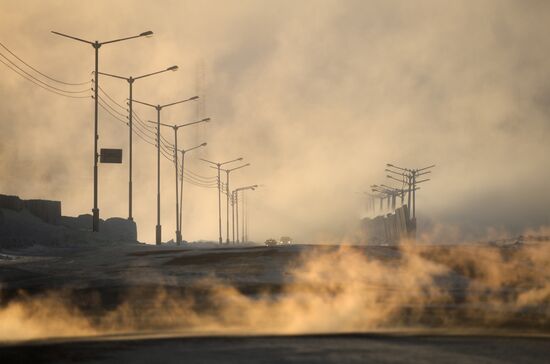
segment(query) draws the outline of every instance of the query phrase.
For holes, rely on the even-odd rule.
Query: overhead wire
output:
[[[61,88],[50,84],[36,77],[19,66],[4,54],[0,52],[0,56],[6,60],[0,59],[1,63],[20,76],[45,90],[61,96],[72,98],[94,98],[94,95],[76,95],[93,91],[93,89],[71,90]],[[98,91],[107,98],[104,98],[98,94],[98,106],[100,107],[115,120],[129,126],[128,117],[124,114],[116,109],[113,105],[127,112],[128,110],[107,93],[102,87],[98,86]],[[136,122],[133,126],[132,130],[135,135],[143,141],[153,146],[157,147],[156,138],[157,140],[156,127],[145,123],[138,114],[133,111],[133,118]],[[202,176],[187,169],[183,170],[178,166],[182,179],[196,186],[208,188],[218,188],[217,176],[209,177]],[[75,83],[65,82],[50,76],[40,71],[26,62],[0,42],[0,46],[16,59],[33,71],[51,81],[68,86],[79,86],[88,84],[90,81]],[[162,156],[173,163],[175,162],[172,152],[174,145],[167,140],[161,133],[160,136],[160,151]],[[221,183],[222,190],[225,184]]]
[[[12,65],[29,77],[36,81],[37,82],[46,86],[56,91],[71,94],[76,94],[80,93],[89,92],[89,89],[77,90],[73,91],[60,88],[51,85],[46,82],[43,81],[29,73],[20,67],[14,62],[3,54],[1,52],[0,55],[2,57]],[[6,64],[5,62],[2,63]]]
[[[98,101],[98,105],[115,119],[115,120],[120,122],[126,125],[128,125],[128,124],[125,120],[121,119],[115,115],[105,106],[103,104],[101,101]]]
[[[34,71],[44,77],[45,77],[50,80],[61,84],[72,86],[78,86],[85,85],[89,82],[88,81],[77,83],[71,83],[59,80],[47,75],[43,73],[26,62],[9,49],[2,43],[0,41],[0,46],[3,48],[19,61]]]
[[[121,117],[126,118],[128,117],[124,114],[116,110],[103,98],[99,95],[98,96],[99,100],[103,102],[104,102],[105,105],[115,113],[119,115]]]
[[[190,170],[188,170],[190,174],[197,176],[199,178],[207,179],[211,180],[214,179],[212,180],[217,180],[217,176],[207,177],[202,176],[193,172]]]
[[[90,98],[90,95],[74,96],[76,95],[68,95],[58,91],[49,88],[37,82],[30,77],[26,76],[26,75],[21,73],[15,69],[9,64],[0,59],[0,62],[7,66],[8,68],[22,77],[45,90],[46,90],[55,94],[60,95],[65,97],[79,99]]]

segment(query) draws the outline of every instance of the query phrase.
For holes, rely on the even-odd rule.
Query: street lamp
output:
[[[254,190],[259,186],[257,185],[251,185],[249,186],[241,187],[236,189],[233,191],[235,204],[235,208],[236,214],[235,218],[236,222],[236,240],[238,244],[239,242],[239,235],[238,208],[238,192],[246,190]]]
[[[215,165],[217,169],[218,193],[219,211],[219,244],[222,244],[221,220],[221,187],[220,170],[222,165],[228,164],[233,162],[240,161],[244,158],[241,157],[239,158],[228,161],[220,163],[221,162],[215,162],[204,159],[201,158],[202,161]]]
[[[133,100],[133,84],[136,80],[162,73],[169,71],[174,71],[178,70],[178,66],[174,65],[163,70],[135,77],[131,76],[127,77],[101,72],[97,72],[99,74],[119,79],[126,80],[129,85],[129,96],[128,100],[129,112],[129,156],[129,205],[128,220],[133,220],[132,207],[132,197],[133,193],[132,184],[132,167],[133,145],[132,141],[133,135],[133,114],[132,110]]]
[[[226,244],[229,244],[229,207],[230,201],[229,203],[230,197],[229,176],[230,172],[249,166],[250,166],[250,163],[248,163],[235,168],[229,169],[220,169],[226,172],[226,191],[227,189],[226,214],[227,219],[226,228]],[[216,167],[211,167],[214,168]]]
[[[157,214],[156,237],[156,244],[159,245],[161,244],[161,237],[160,212],[160,144],[161,146],[160,137],[160,127],[161,111],[163,108],[190,101],[196,100],[200,97],[194,95],[193,97],[175,102],[163,105],[155,105],[136,100],[133,101],[146,106],[148,106],[157,109]]]
[[[174,159],[176,183],[175,185],[176,189],[176,241],[178,245],[181,243],[181,228],[179,224],[180,219],[179,214],[178,187],[178,155],[177,150],[178,152],[177,141],[177,133],[179,128],[196,124],[210,121],[210,118],[204,118],[204,119],[188,123],[177,125],[170,125],[162,123],[157,123],[159,125],[172,128],[174,131]],[[151,121],[147,122],[155,123]]]
[[[183,195],[183,190],[185,165],[185,154],[188,152],[198,148],[207,146],[207,145],[206,141],[204,143],[188,149],[183,149],[179,150],[181,153],[182,160],[181,169],[181,180],[180,191],[179,220],[179,224],[180,236],[181,238],[182,224],[182,217]]]
[[[94,206],[92,210],[93,216],[92,230],[95,232],[99,231],[99,219],[98,196],[98,155],[97,150],[99,137],[98,132],[98,80],[99,76],[98,72],[99,60],[99,48],[103,45],[141,37],[154,35],[152,31],[148,31],[141,33],[138,35],[101,42],[97,41],[90,41],[79,38],[54,31],[50,31],[54,34],[89,44],[93,47],[95,51],[94,96],[94,184],[93,199]]]

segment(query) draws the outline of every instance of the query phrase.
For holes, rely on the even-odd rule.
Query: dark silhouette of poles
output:
[[[188,149],[180,149],[182,162],[181,167],[181,179],[180,190],[179,219],[179,223],[180,237],[183,232],[182,227],[182,218],[183,196],[184,175],[185,167],[185,154],[190,151],[194,150],[198,148],[206,146],[207,144],[205,141],[204,143]]]
[[[176,199],[175,197],[176,205],[176,241],[178,245],[182,242],[181,233],[179,214],[180,212],[179,206],[178,189],[178,179],[179,175],[178,170],[179,167],[178,162],[178,156],[177,133],[180,128],[204,122],[210,121],[210,118],[204,118],[204,119],[188,123],[177,125],[170,125],[162,123],[157,123],[163,126],[168,127],[173,129],[174,133],[174,155],[175,177],[175,182]],[[155,122],[149,121],[151,123]]]
[[[229,217],[230,191],[230,187],[229,180],[230,172],[249,166],[250,166],[250,162],[246,164],[230,169],[221,169],[221,170],[226,172],[226,189],[227,193],[226,210],[227,219],[226,224],[226,244],[229,244]]]
[[[103,45],[137,38],[147,36],[153,35],[153,31],[148,31],[141,33],[138,35],[101,42],[97,41],[90,41],[79,38],[54,31],[50,31],[54,34],[89,44],[95,49],[94,94],[94,173],[93,204],[93,210],[92,229],[95,233],[99,231],[99,219],[98,196],[98,160],[99,156],[97,151],[99,138],[98,131],[98,89],[99,81],[98,83],[99,75],[99,48]]]
[[[161,244],[162,234],[160,220],[160,147],[161,143],[160,138],[160,131],[161,109],[171,106],[189,101],[196,100],[200,97],[194,95],[193,97],[175,102],[163,105],[155,105],[136,100],[134,102],[154,108],[157,110],[157,223],[155,232],[156,238],[156,244],[159,245]]]
[[[215,162],[204,159],[201,158],[202,161],[215,165],[217,169],[218,194],[218,200],[219,224],[219,244],[222,244],[222,240],[221,207],[221,178],[220,174],[221,166],[228,164],[233,162],[240,161],[244,158],[241,157],[236,159],[220,163],[221,162]]]
[[[232,191],[231,193],[231,197],[232,215],[232,243],[235,244],[235,206],[236,202],[235,195],[235,191]]]
[[[246,191],[242,191],[242,243],[246,243],[247,242],[246,231],[247,209],[247,204]]]
[[[376,214],[376,209],[375,200],[377,196],[368,192],[364,192],[364,193],[367,197],[367,214],[372,211],[372,216],[375,216]]]
[[[430,169],[436,166],[434,165],[418,169],[412,169],[404,168],[391,164],[387,164],[387,167],[395,169],[386,169],[386,171],[392,173],[392,175],[387,175],[388,178],[407,184],[408,188],[408,202],[409,216],[411,216],[414,223],[416,216],[416,190],[420,188],[416,185],[418,184],[429,181],[430,179],[417,180],[418,177],[431,173]],[[393,176],[394,175],[402,176],[401,180]],[[411,194],[412,196],[412,216],[411,214]]]
[[[235,195],[234,202],[235,200],[235,212],[236,238],[236,242],[239,243],[239,231],[238,210],[238,193],[241,191],[250,190],[254,190],[259,186],[257,185],[249,185],[251,186],[246,186],[235,189],[233,192]]]
[[[243,200],[242,203],[242,212],[243,218],[242,216],[243,226],[242,230],[243,232],[243,239],[242,237],[243,243],[247,243],[249,241],[248,238],[248,203],[246,191],[242,191]]]
[[[175,71],[179,68],[176,64],[163,70],[135,77],[131,76],[127,77],[101,72],[97,72],[99,74],[127,81],[129,86],[129,97],[128,102],[129,110],[128,108],[129,114],[128,118],[129,122],[129,167],[129,201],[128,220],[133,220],[133,212],[132,214],[133,200],[132,174],[133,160],[133,113],[132,109],[133,103],[133,85],[134,81],[154,75],[162,73],[169,71]]]

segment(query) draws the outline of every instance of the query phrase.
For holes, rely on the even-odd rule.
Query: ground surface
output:
[[[183,338],[111,341],[92,341],[61,343],[43,343],[31,345],[0,347],[0,362],[5,363],[17,362],[54,363],[86,362],[91,363],[219,363],[361,363],[541,363],[547,363],[550,356],[550,342],[546,339],[510,337],[450,336],[357,335],[328,336],[246,337]]]
[[[443,309],[433,304],[419,312],[412,306],[405,309],[416,321],[424,325],[422,330],[402,332],[398,330],[391,333],[375,331],[357,333],[289,335],[268,336],[260,333],[253,336],[229,331],[225,334],[217,329],[213,335],[194,337],[193,332],[164,330],[167,321],[179,319],[161,316],[173,301],[149,302],[161,286],[165,295],[183,297],[191,295],[201,304],[202,291],[190,289],[196,283],[208,278],[228,284],[246,297],[256,297],[267,291],[275,298],[285,293],[285,285],[300,283],[293,274],[299,256],[315,247],[307,246],[267,247],[202,247],[152,246],[128,244],[91,247],[48,249],[35,247],[21,251],[0,251],[0,319],[10,318],[3,309],[20,299],[23,290],[26,297],[39,297],[49,292],[63,292],[69,302],[88,317],[100,317],[121,305],[131,290],[133,307],[158,314],[162,323],[149,332],[141,328],[137,332],[60,335],[53,329],[38,332],[35,337],[10,340],[10,326],[0,326],[0,362],[62,363],[78,361],[94,363],[121,362],[144,363],[156,362],[217,363],[304,363],[309,362],[344,363],[380,362],[385,363],[547,363],[550,356],[548,305],[522,310],[501,325],[487,327],[474,316],[470,307],[467,315],[455,314],[465,305],[464,294],[473,268],[469,266],[467,271],[458,270],[437,278],[437,283],[453,294],[453,302]],[[396,264],[403,253],[393,247],[369,247],[361,249],[374,261],[389,265]],[[457,330],[446,330],[446,322],[441,320],[441,312],[452,314],[467,326],[474,321],[476,328],[469,335],[457,334]],[[387,283],[372,289],[403,293],[403,286],[394,287]],[[495,311],[495,307],[483,302],[475,308]],[[440,261],[452,255],[445,251],[437,256]],[[533,268],[547,275],[547,265]],[[49,311],[61,321],[67,319],[56,311]],[[498,293],[508,295],[513,287],[506,286],[506,290]],[[336,251],[338,247],[325,247],[326,251]],[[422,263],[419,267],[413,266],[412,272],[421,269]]]

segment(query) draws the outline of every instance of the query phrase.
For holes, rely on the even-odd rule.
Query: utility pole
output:
[[[178,130],[183,127],[210,121],[210,118],[204,118],[204,119],[196,121],[178,125],[170,125],[162,123],[158,123],[162,126],[168,127],[173,129],[174,133],[174,155],[175,177],[175,184],[176,218],[176,241],[179,246],[182,240],[181,232],[180,219],[179,215],[180,213],[178,191],[178,183],[179,175],[178,170],[179,166],[178,161],[178,147],[177,138]],[[155,122],[149,121],[151,123]]]
[[[99,49],[102,45],[153,35],[153,31],[148,31],[141,33],[138,35],[101,42],[97,41],[90,41],[79,38],[54,31],[50,31],[54,34],[89,44],[94,48],[95,52],[94,91],[94,163],[93,172],[94,176],[93,195],[93,207],[92,211],[93,215],[92,225],[92,229],[95,233],[99,231],[99,219],[98,196],[98,160],[99,156],[98,151],[98,142],[99,138],[98,129],[98,109],[99,67]]]
[[[224,162],[215,162],[211,161],[201,158],[202,161],[209,163],[216,166],[217,172],[218,194],[218,209],[219,231],[219,244],[221,245],[223,240],[222,239],[222,234],[221,211],[221,178],[220,174],[221,166],[228,164],[233,162],[240,161],[244,158],[241,157],[239,158]]]
[[[238,193],[241,191],[249,190],[253,190],[253,191],[259,186],[257,185],[249,185],[251,186],[246,186],[235,189],[233,192],[235,195],[235,213],[236,219],[235,217],[236,223],[236,239],[237,245],[240,241],[239,240],[239,230],[238,209]],[[243,229],[244,231],[244,226]],[[244,244],[244,239],[243,242]]]
[[[238,191],[235,191],[235,212],[236,230],[236,243],[238,244],[240,243],[239,238],[239,220],[238,215],[239,211],[238,204]]]
[[[246,164],[242,165],[241,166],[230,169],[221,169],[221,170],[226,172],[226,192],[227,197],[226,204],[226,236],[226,244],[229,244],[230,240],[229,239],[229,219],[230,191],[230,186],[229,181],[230,172],[249,166],[250,166],[250,162]],[[216,167],[211,167],[214,168]]]
[[[231,197],[232,215],[232,243],[235,244],[235,191],[232,191],[231,193]]]
[[[431,173],[431,168],[435,167],[435,165],[431,165],[423,168],[410,169],[401,167],[388,163],[385,171],[392,173],[386,177],[408,185],[408,208],[409,216],[411,219],[411,229],[414,237],[416,233],[416,190],[420,188],[416,185],[431,180],[429,179],[417,180],[418,177]],[[411,193],[412,195],[412,216],[411,213]],[[401,176],[401,180],[394,176]]]
[[[160,151],[161,139],[160,141],[161,109],[171,106],[189,101],[197,100],[199,97],[194,95],[193,97],[175,102],[163,105],[155,105],[136,100],[133,101],[146,106],[154,108],[157,112],[157,177],[157,223],[155,231],[156,241],[156,245],[160,245],[162,241],[162,230],[160,220]]]
[[[243,191],[243,201],[242,205],[243,216],[242,221],[243,219],[243,243],[247,243],[248,242],[247,233],[247,223],[248,215],[247,204],[247,200],[246,191]]]
[[[129,99],[128,97],[129,114],[128,118],[129,122],[128,127],[129,125],[129,183],[128,187],[129,195],[128,220],[133,221],[133,195],[132,178],[133,174],[132,170],[133,166],[133,108],[132,110],[133,102],[133,83],[137,80],[154,75],[162,73],[169,71],[174,71],[178,70],[178,66],[174,65],[163,70],[135,77],[131,76],[127,77],[101,72],[97,72],[99,74],[127,81],[129,88]]]
[[[208,144],[205,142],[201,144],[191,148],[185,150],[183,149],[180,150],[181,154],[182,163],[181,164],[181,177],[180,190],[179,219],[179,225],[180,235],[181,237],[183,232],[182,225],[182,220],[183,198],[183,188],[184,182],[185,160],[185,154],[188,152],[201,147],[204,147]]]

